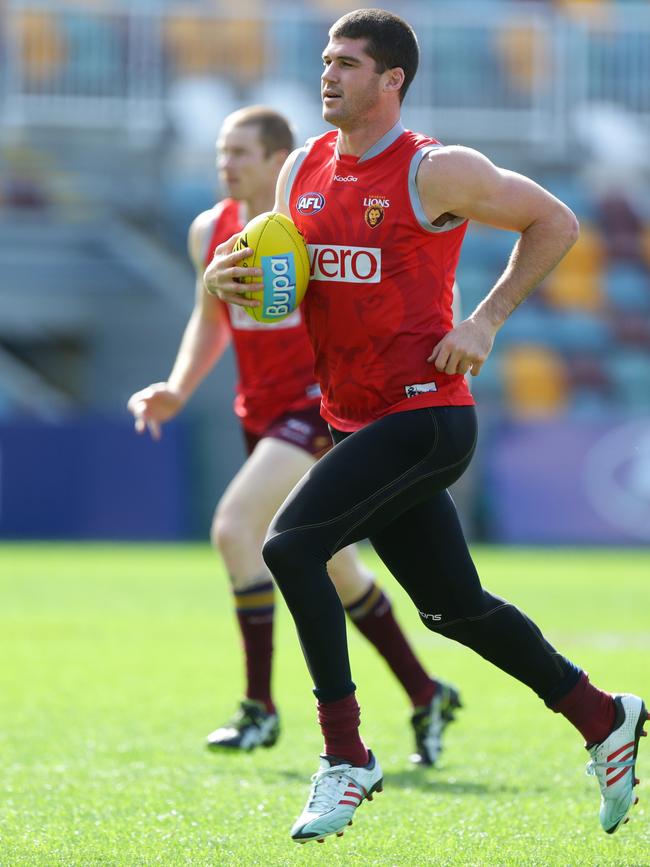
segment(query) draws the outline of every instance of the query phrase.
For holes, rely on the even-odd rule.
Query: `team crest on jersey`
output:
[[[377,205],[372,205],[366,208],[364,216],[366,223],[372,228],[376,228],[383,222],[385,214],[383,206]]]
[[[369,227],[375,228],[383,223],[385,215],[385,210],[390,204],[390,199],[379,196],[368,196],[364,197],[363,204],[365,208],[364,218]]]
[[[325,204],[325,198],[320,192],[308,192],[299,196],[296,206],[297,211],[303,215],[307,216],[314,215],[324,208]]]

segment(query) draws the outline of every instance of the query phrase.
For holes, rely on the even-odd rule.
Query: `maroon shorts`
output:
[[[302,410],[290,411],[273,420],[265,430],[257,435],[243,429],[244,435],[249,456],[261,439],[269,437],[281,440],[304,450],[318,459],[324,455],[333,445],[327,424],[320,415],[319,404]]]

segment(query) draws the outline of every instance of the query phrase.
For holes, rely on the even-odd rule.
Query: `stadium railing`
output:
[[[184,77],[217,76],[228,78],[242,102],[247,101],[257,82],[270,78],[310,84],[318,100],[319,56],[332,14],[309,5],[257,4],[257,12],[219,9],[206,2],[167,5],[157,2],[74,5],[58,0],[7,0],[0,10],[0,123],[5,132],[17,127],[122,128],[127,134],[160,133],[166,128],[168,95],[173,82]],[[409,96],[407,115],[425,129],[435,129],[439,135],[477,142],[528,143],[562,157],[570,151],[576,135],[570,119],[576,109],[592,103],[614,103],[647,123],[650,118],[650,12],[647,3],[603,4],[590,16],[570,15],[549,3],[459,2],[452,4],[414,4],[399,9],[417,28],[422,50],[421,69]]]

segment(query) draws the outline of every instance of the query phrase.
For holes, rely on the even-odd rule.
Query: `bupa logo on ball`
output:
[[[309,192],[301,195],[298,200],[296,207],[299,213],[307,216],[317,214],[325,205],[325,199],[323,195],[317,192]]]
[[[296,277],[293,253],[285,254],[261,257],[261,265],[263,272],[263,309],[265,317],[284,317],[296,307]]]

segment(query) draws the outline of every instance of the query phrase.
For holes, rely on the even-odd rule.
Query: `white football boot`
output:
[[[634,795],[634,788],[639,782],[635,775],[635,764],[640,738],[647,735],[642,726],[649,717],[643,699],[631,694],[613,695],[616,707],[615,727],[609,736],[601,743],[587,747],[592,759],[587,765],[587,774],[597,777],[601,793],[601,800],[599,818],[603,829],[609,834],[614,833],[620,825],[630,821],[626,818],[630,808],[639,801]]]
[[[294,824],[290,835],[295,842],[304,843],[315,839],[321,843],[326,836],[334,834],[342,836],[344,827],[352,824],[352,818],[355,811],[364,800],[373,801],[373,792],[381,792],[383,788],[383,777],[381,769],[373,754],[369,750],[369,762],[363,767],[353,766],[347,762],[339,762],[334,758],[322,755],[319,769],[312,777],[312,786],[305,808]]]
[[[435,764],[442,750],[442,735],[447,725],[455,719],[455,711],[462,706],[459,693],[456,688],[449,684],[439,681],[438,688],[429,705],[416,709],[411,718],[411,724],[415,735],[416,749],[410,758],[413,763],[425,766],[431,766]]]

